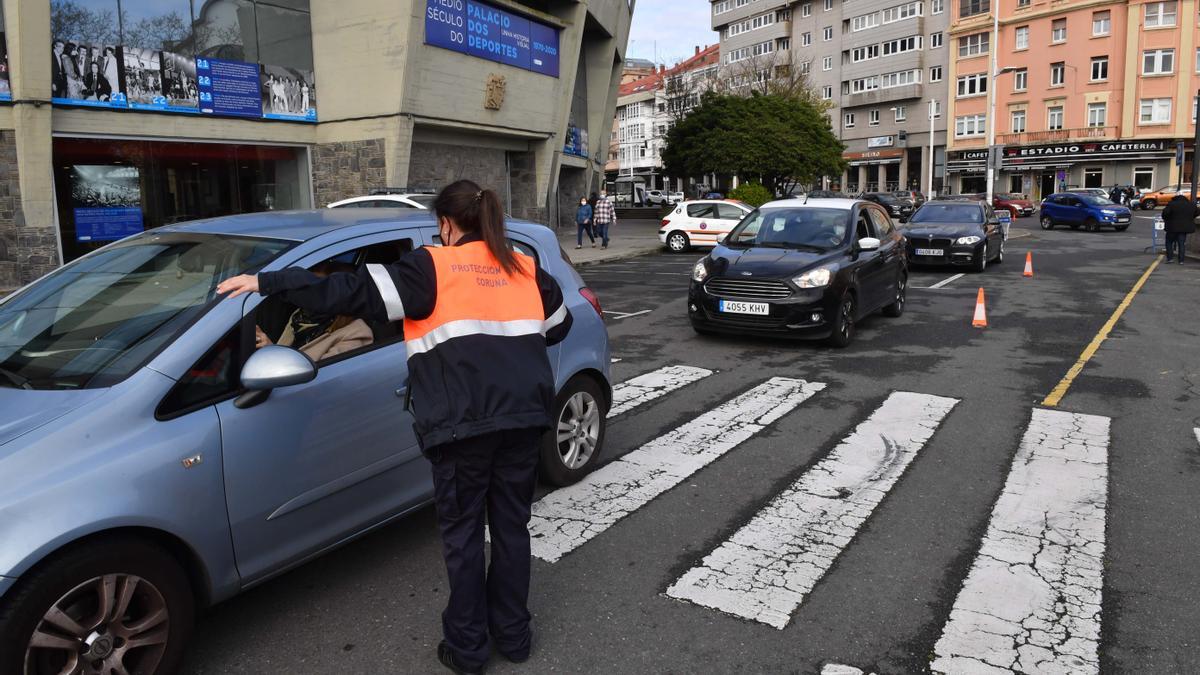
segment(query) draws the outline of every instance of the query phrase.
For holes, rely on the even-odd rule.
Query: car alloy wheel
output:
[[[832,333],[829,339],[830,344],[837,348],[845,348],[851,341],[854,334],[854,321],[855,303],[853,295],[848,291],[841,297]]]
[[[1001,239],[999,246],[999,250],[996,258],[994,262],[997,264],[1000,264],[1004,262],[1005,248],[1005,240]]]
[[[1143,201],[1141,205],[1143,209],[1148,210],[1152,210],[1157,208],[1157,201],[1154,199],[1148,199]]]
[[[894,302],[884,307],[883,312],[884,315],[893,318],[901,316],[904,310],[906,301],[907,275],[902,273],[897,282]]]
[[[162,661],[170,633],[171,615],[163,593],[147,580],[132,574],[108,574],[87,580],[66,593],[47,610],[30,638],[25,657],[26,675],[45,673],[67,673],[83,675],[108,675],[112,673],[155,673]]]
[[[575,470],[587,464],[599,444],[600,408],[599,404],[587,391],[575,392],[569,399],[560,414],[557,430],[557,438],[563,465],[570,470]]]
[[[1053,228],[1054,224],[1052,220],[1049,216],[1043,216],[1040,221],[1041,227],[1044,230],[1050,230]]]
[[[1098,232],[1100,228],[1098,223],[1094,218],[1090,218],[1085,221],[1084,227],[1086,231],[1091,232]]]
[[[540,478],[548,484],[561,487],[577,482],[589,472],[601,454],[606,433],[608,400],[598,381],[583,374],[574,377],[565,384],[556,397],[554,424],[543,436],[540,452]]]
[[[988,263],[987,254],[987,244],[985,239],[973,268],[973,271],[977,273],[981,273],[985,271]]]
[[[687,236],[680,232],[673,232],[668,236],[667,241],[668,248],[673,252],[680,253],[687,251],[689,247],[689,240]]]

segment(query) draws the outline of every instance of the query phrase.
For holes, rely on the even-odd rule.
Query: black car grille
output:
[[[953,239],[943,238],[935,238],[931,239],[918,237],[918,238],[907,239],[910,249],[923,248],[938,248],[945,249],[950,247],[953,243]]]
[[[705,310],[706,319],[713,324],[733,328],[743,328],[749,330],[783,329],[786,318],[766,316],[733,314],[727,314]]]
[[[708,280],[704,287],[709,294],[726,299],[762,300],[772,300],[785,299],[792,295],[792,289],[783,282],[774,280],[763,280],[720,277]]]

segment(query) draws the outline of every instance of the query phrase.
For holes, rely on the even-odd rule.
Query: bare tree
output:
[[[774,52],[742,60],[722,67],[718,83],[718,92],[746,96],[754,94],[782,96],[786,98],[806,101],[824,113],[833,108],[832,102],[822,99],[818,91],[813,85],[807,70],[812,61],[806,61],[799,55],[789,50]]]

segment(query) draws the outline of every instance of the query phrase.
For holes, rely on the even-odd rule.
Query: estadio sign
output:
[[[1143,141],[1127,141],[1095,142],[1038,146],[1009,146],[1004,148],[1004,159],[1009,160],[1067,157],[1093,157],[1110,155],[1114,156],[1171,151],[1167,140],[1147,140]],[[985,158],[987,151],[981,151]]]

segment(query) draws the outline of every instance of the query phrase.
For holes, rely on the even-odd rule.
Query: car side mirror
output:
[[[259,349],[252,354],[243,367],[240,379],[243,387],[248,391],[235,401],[236,408],[248,408],[265,401],[271,390],[307,383],[315,379],[317,372],[316,366],[308,356],[296,350],[276,345],[269,345]]]
[[[865,237],[858,240],[858,249],[861,251],[871,251],[880,249],[881,242],[879,239],[871,237]]]

